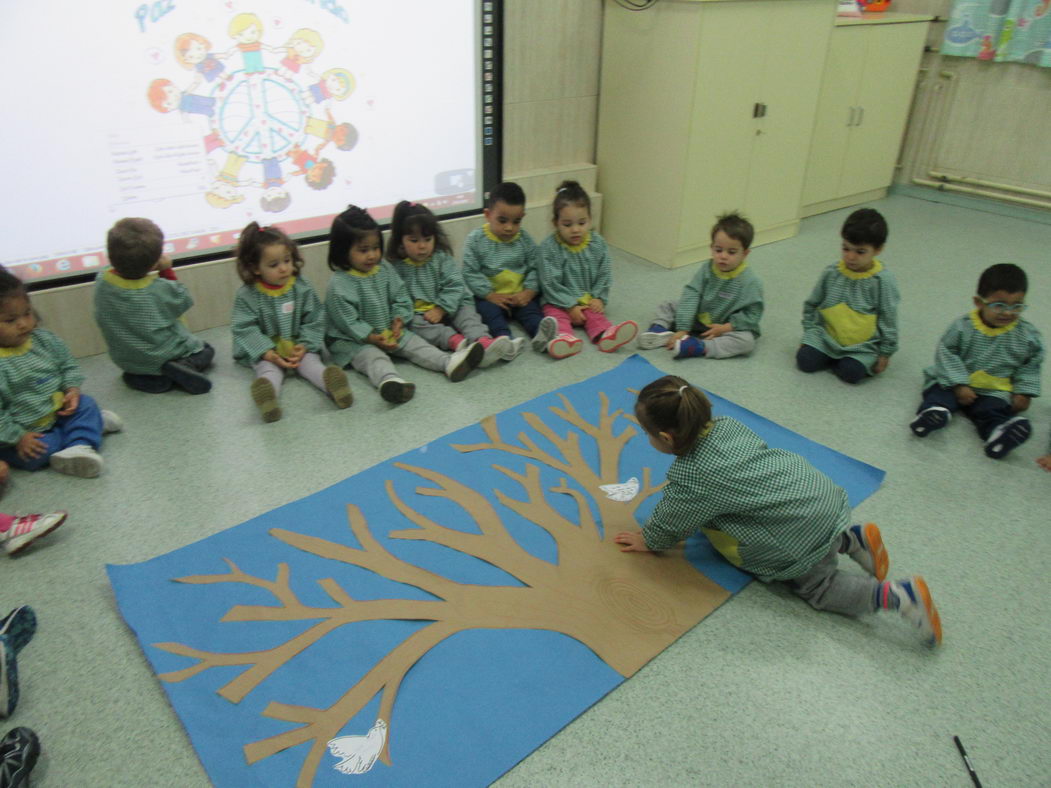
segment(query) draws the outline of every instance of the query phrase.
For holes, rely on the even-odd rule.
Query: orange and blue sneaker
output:
[[[926,645],[933,647],[940,645],[942,638],[942,628],[939,614],[933,602],[928,586],[921,576],[913,576],[912,578],[895,582],[881,582],[876,589],[876,609],[897,610],[905,620],[918,629]]]
[[[883,543],[879,529],[874,523],[867,523],[863,525],[854,524],[844,532],[846,542],[843,551],[869,574],[881,581],[885,580],[889,567],[889,556]]]

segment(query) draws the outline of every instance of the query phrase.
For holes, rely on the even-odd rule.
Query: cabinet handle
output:
[[[862,124],[864,116],[864,107],[859,105],[858,109],[859,113],[858,114],[858,119],[856,125],[860,126]]]
[[[756,102],[753,107],[753,119],[757,119],[757,118],[761,117],[761,113],[760,109],[762,105],[760,103]]]
[[[764,102],[761,105],[761,117],[765,117],[767,113],[767,106]]]

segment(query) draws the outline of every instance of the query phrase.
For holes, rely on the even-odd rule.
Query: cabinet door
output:
[[[840,183],[847,154],[853,120],[857,115],[857,102],[863,68],[858,66],[864,57],[867,31],[859,27],[840,27],[832,31],[824,72],[822,88],[815,120],[802,200],[803,206],[832,199],[841,195]]]
[[[797,223],[824,63],[834,16],[834,7],[823,0],[777,0],[765,4],[766,29],[761,52],[754,53],[764,58],[761,92],[759,98],[765,108],[765,115],[758,120],[744,207],[758,231],[793,227]]]
[[[860,108],[860,117],[851,132],[838,196],[885,188],[891,184],[914,89],[927,30],[926,23],[873,25],[865,31],[868,35],[867,55],[862,68],[857,104]]]

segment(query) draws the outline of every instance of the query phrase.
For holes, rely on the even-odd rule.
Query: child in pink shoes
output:
[[[557,189],[553,205],[554,232],[541,245],[540,279],[544,317],[535,338],[548,339],[546,349],[551,357],[559,359],[577,354],[582,350],[583,342],[573,334],[573,327],[581,327],[602,352],[613,352],[634,340],[638,330],[637,324],[630,320],[613,325],[605,314],[611,282],[611,262],[607,244],[599,234],[591,230],[591,208],[588,194],[577,181],[566,180]]]

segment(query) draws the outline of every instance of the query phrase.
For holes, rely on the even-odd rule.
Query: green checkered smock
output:
[[[124,279],[110,269],[97,274],[95,282],[94,303],[95,319],[105,340],[112,361],[124,371],[134,374],[160,375],[163,363],[196,353],[204,347],[204,342],[189,331],[179,319],[194,303],[187,289],[181,283],[150,275],[136,280]]]
[[[1035,326],[1022,318],[1007,326],[996,328],[988,326],[981,320],[978,309],[952,322],[939,342],[935,355],[935,363],[924,370],[924,390],[936,383],[945,387],[968,385],[981,395],[992,396],[1010,402],[1012,394],[1021,394],[1033,397],[1039,396],[1041,391],[1040,376],[1045,350],[1041,334]]]
[[[802,342],[835,359],[852,358],[862,364],[869,373],[879,356],[890,356],[898,350],[898,324],[897,313],[900,296],[895,277],[876,259],[872,269],[863,273],[849,271],[843,262],[826,267],[804,305],[802,323],[804,332]]]
[[[67,389],[80,386],[84,377],[65,343],[50,331],[37,327],[23,345],[12,348],[0,348],[0,443],[14,445],[29,431],[45,431],[53,425],[62,403],[62,396]]]
[[[758,277],[744,261],[730,273],[720,272],[714,263],[702,265],[691,281],[685,286],[676,308],[675,329],[689,331],[696,321],[706,326],[730,322],[733,331],[748,331],[759,337],[759,326],[763,311],[763,299],[762,286]]]
[[[280,289],[267,288],[261,283],[241,286],[236,295],[231,320],[234,359],[247,366],[255,364],[267,351],[278,348],[279,344],[288,345],[302,344],[308,352],[319,353],[323,345],[325,321],[324,308],[312,285],[302,276],[294,276]]]
[[[473,231],[468,235],[464,245],[462,275],[467,286],[474,296],[483,299],[491,293],[512,294],[525,289],[537,291],[539,287],[538,270],[540,253],[539,248],[527,232],[522,230],[510,241],[503,241],[493,234],[486,225]]]
[[[368,336],[388,330],[396,317],[401,317],[406,327],[398,343],[402,347],[410,333],[407,329],[413,317],[413,304],[403,280],[389,263],[382,261],[367,274],[352,269],[334,272],[330,278],[325,299],[326,326],[325,341],[335,365],[346,366],[367,343]]]
[[[596,232],[592,231],[577,247],[570,247],[564,244],[555,233],[545,239],[540,246],[541,259],[539,273],[543,304],[549,304],[564,309],[586,304],[592,298],[597,298],[607,305],[611,281],[611,261],[606,241]]]
[[[700,438],[688,453],[676,457],[668,472],[666,490],[643,529],[646,545],[652,550],[668,549],[699,530],[704,532],[714,547],[734,565],[764,581],[793,579],[802,575],[828,554],[833,542],[849,524],[850,508],[845,491],[801,456],[785,450],[769,448],[751,429],[731,417],[716,418],[707,434]]]
[[[440,251],[435,251],[429,260],[423,263],[417,263],[407,258],[391,264],[404,281],[414,305],[414,312],[425,312],[434,306],[438,306],[448,314],[455,314],[467,297],[467,291],[460,273],[460,267],[453,255]]]

